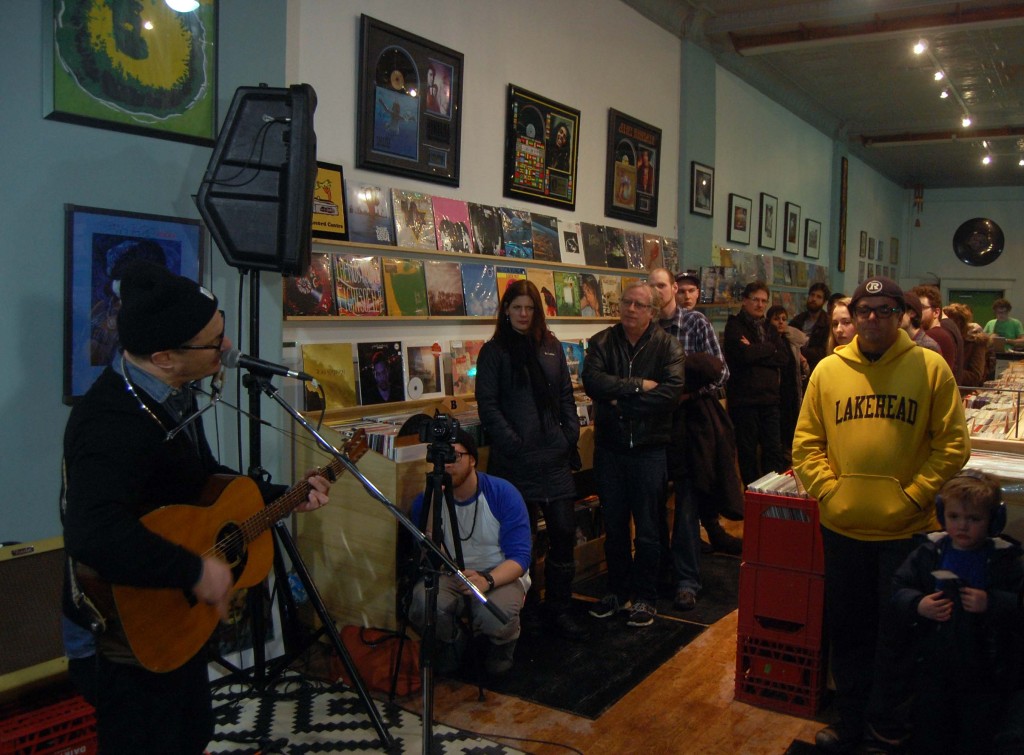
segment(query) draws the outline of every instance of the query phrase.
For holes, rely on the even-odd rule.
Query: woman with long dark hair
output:
[[[517,280],[509,284],[500,302],[494,334],[480,351],[477,364],[476,395],[480,417],[491,444],[487,472],[512,482],[525,498],[535,536],[539,512],[544,515],[549,542],[544,571],[545,599],[543,607],[544,620],[557,632],[570,639],[585,639],[586,631],[570,613],[574,560],[575,534],[574,503],[577,495],[571,467],[578,466],[579,425],[567,364],[561,344],[546,326],[545,309],[538,288],[529,280]]]

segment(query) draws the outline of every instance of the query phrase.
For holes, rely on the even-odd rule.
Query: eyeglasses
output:
[[[220,350],[225,338],[225,332],[223,329],[213,344],[204,345],[183,345],[176,347],[176,350]],[[217,310],[224,321],[224,310]]]
[[[651,305],[634,299],[626,298],[628,299],[620,299],[620,305],[624,308],[646,309],[651,307]]]
[[[461,461],[464,457],[469,455],[471,455],[467,452],[452,451],[455,457],[455,461],[452,463],[457,463]]]
[[[854,311],[858,319],[867,320],[873,312],[877,319],[887,319],[894,315],[903,311],[899,306],[895,307],[884,305],[877,307],[870,307],[866,305],[858,305]]]
[[[756,304],[762,305],[766,305],[768,302],[768,298],[749,297],[750,301]]]

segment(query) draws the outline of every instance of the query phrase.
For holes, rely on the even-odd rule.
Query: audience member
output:
[[[1021,633],[1024,628],[1024,616],[1018,599],[1024,584],[1020,545],[999,536],[1007,518],[997,478],[974,469],[962,471],[944,484],[936,500],[936,512],[943,531],[924,536],[893,576],[893,597],[898,617],[911,636],[910,652],[915,666],[911,684],[914,694],[911,740],[913,753],[989,753],[1009,700],[1017,688],[1022,665]]]
[[[722,403],[729,372],[718,338],[711,323],[702,315],[698,317],[682,316],[682,342],[686,355],[687,385],[683,402],[687,417],[684,422],[688,440],[687,455],[691,471],[692,492],[697,505],[700,523],[708,536],[708,544],[701,543],[702,551],[741,555],[742,539],[727,532],[720,522],[720,513],[732,520],[742,519],[743,501],[743,483],[739,476],[734,428]],[[690,271],[675,275],[677,290],[675,298],[680,311],[697,313],[696,306],[700,299],[700,281],[696,273]],[[709,437],[714,439],[713,443],[706,442]]]
[[[825,304],[832,294],[827,285],[821,282],[816,282],[811,285],[808,291],[805,310],[794,317],[789,325],[803,332],[807,337],[804,344],[800,349],[811,370],[826,355],[830,330],[828,312],[825,308]]]
[[[987,370],[988,338],[982,332],[979,336],[971,333],[969,327],[973,319],[973,313],[970,307],[961,303],[951,303],[944,308],[944,313],[949,321],[957,325],[964,343],[964,366],[960,385],[967,387],[981,387],[987,378]]]
[[[766,320],[776,328],[787,345],[788,358],[780,373],[780,437],[787,462],[791,462],[791,447],[797,419],[803,396],[804,382],[810,373],[811,368],[801,349],[808,339],[807,335],[798,329],[787,324],[788,314],[783,306],[775,305],[767,310]],[[824,330],[828,331],[827,322]]]
[[[941,350],[938,343],[928,335],[922,327],[922,319],[923,306],[920,298],[912,291],[904,291],[906,308],[903,315],[901,326],[911,339],[919,346],[930,349],[941,354]]]
[[[672,437],[672,413],[679,401],[684,385],[684,352],[678,341],[664,332],[652,318],[662,305],[657,292],[645,281],[627,285],[620,300],[620,322],[592,336],[584,362],[582,379],[586,392],[594,400],[595,422],[594,476],[605,524],[605,549],[609,591],[589,613],[598,618],[609,618],[631,605],[628,625],[640,627],[652,624],[656,615],[657,575],[660,562],[660,544],[657,513],[659,498],[667,482],[666,448]],[[635,528],[635,550],[630,544],[630,518]]]
[[[530,586],[531,541],[529,519],[523,498],[513,485],[505,480],[477,471],[478,452],[475,440],[464,430],[459,430],[453,446],[455,460],[445,465],[445,471],[450,477],[457,521],[452,524],[445,502],[434,501],[432,505],[439,505],[444,546],[449,554],[457,554],[455,537],[463,555],[464,576],[510,619],[504,625],[478,600],[469,600],[473,631],[488,638],[485,668],[490,674],[499,675],[510,671],[520,630],[519,614]],[[469,589],[455,575],[445,574],[439,578],[435,630],[438,642],[437,669],[439,673],[451,673],[458,668],[468,640],[457,619],[464,608]],[[409,612],[410,622],[422,631],[426,618],[426,595],[423,580],[414,586]],[[414,499],[411,509],[411,519],[419,524],[423,518],[423,493]],[[433,534],[433,513],[428,511],[425,532]]]
[[[768,471],[783,472],[789,468],[781,443],[780,424],[780,369],[786,364],[788,349],[778,331],[767,323],[764,316],[770,296],[768,286],[760,280],[745,286],[739,313],[728,316],[724,336],[724,351],[730,370],[730,379],[727,385],[727,405],[736,433],[738,460],[744,484],[749,484]]]
[[[847,297],[834,301],[830,316],[830,333],[827,351],[831,355],[837,347],[849,344],[856,333],[855,323],[853,319],[853,314],[850,308],[850,299]]]
[[[831,644],[831,669],[836,687],[837,722],[817,733],[816,746],[827,752],[847,752],[862,741],[898,743],[905,735],[905,720],[899,716],[906,698],[893,671],[907,659],[892,652],[898,645],[887,641],[899,632],[889,588],[893,574],[913,548],[912,536],[934,527],[934,498],[943,482],[960,470],[970,455],[970,441],[957,385],[946,363],[934,352],[916,347],[899,325],[905,301],[901,288],[887,277],[870,277],[859,285],[849,304],[857,319],[855,340],[824,359],[812,373],[803,402],[793,444],[794,469],[810,494],[818,500],[825,561],[825,621]]]
[[[575,514],[576,487],[571,467],[578,466],[579,422],[566,358],[560,343],[547,326],[539,290],[530,280],[511,281],[502,296],[494,334],[479,352],[475,385],[480,420],[490,439],[489,473],[510,481],[523,496],[530,516],[531,531],[535,542],[539,515],[544,515],[549,545],[544,561],[544,591],[543,618],[558,633],[570,639],[585,639],[586,631],[573,617],[570,610],[575,566],[574,555],[576,529]],[[526,593],[529,610],[539,609],[539,597],[531,604],[530,593]],[[533,581],[537,555],[535,550],[530,572]]]
[[[922,326],[930,337],[937,342],[958,384],[961,384],[963,368],[963,348],[962,337],[956,325],[943,319],[941,296],[939,289],[935,285],[924,284],[916,286],[912,290],[920,298],[922,306]]]
[[[994,300],[992,307],[995,318],[988,321],[984,327],[984,332],[998,336],[1006,339],[1007,343],[1013,346],[1024,346],[1024,324],[1018,319],[1008,316],[1013,307],[1005,297]]]

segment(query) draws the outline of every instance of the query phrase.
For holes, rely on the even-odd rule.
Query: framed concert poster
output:
[[[801,206],[786,201],[785,206],[785,233],[783,251],[790,254],[800,254],[801,215]]]
[[[820,259],[820,246],[821,224],[819,221],[808,219],[805,222],[804,257],[812,259]]]
[[[343,172],[342,166],[326,162],[318,161],[313,197],[312,214],[312,238],[319,240],[349,240]]]
[[[459,167],[464,55],[456,51],[365,15],[361,16],[361,46],[357,116],[357,167],[454,186],[459,186]]]
[[[752,203],[751,199],[737,194],[729,193],[729,200],[728,241],[737,243],[750,244],[750,230]]]
[[[714,168],[695,162],[691,162],[690,213],[703,215],[713,217],[714,187]]]
[[[658,187],[660,175],[660,159],[661,129],[642,122],[613,109],[609,110],[607,161],[605,195],[605,215],[652,226],[657,226],[658,196]]]
[[[760,193],[760,206],[758,230],[758,246],[772,250],[777,249],[777,218],[778,200],[775,196],[765,193]]]
[[[580,118],[580,111],[553,101],[511,84],[508,89],[503,196],[573,210],[575,209]]]
[[[48,18],[45,43],[53,48],[44,55],[44,107],[46,118],[204,145],[212,145],[217,131],[217,0],[206,0],[191,12],[174,12],[164,0],[145,0],[97,5],[93,0],[55,0],[44,5]]]
[[[199,281],[204,249],[204,238],[199,220],[118,211],[65,204],[65,288],[63,401],[68,405],[85,393],[118,351],[117,320],[120,300],[116,292],[119,279],[128,263],[141,259],[164,265],[174,273]]]

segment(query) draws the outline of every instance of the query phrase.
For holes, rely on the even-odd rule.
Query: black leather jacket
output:
[[[667,443],[671,440],[672,414],[682,394],[684,383],[684,353],[679,341],[666,333],[653,321],[634,347],[630,344],[620,323],[608,328],[590,339],[582,376],[584,388],[595,404],[595,443],[603,447],[626,449]],[[655,389],[648,391],[641,389],[644,378],[659,383]]]

